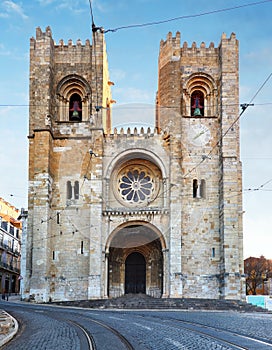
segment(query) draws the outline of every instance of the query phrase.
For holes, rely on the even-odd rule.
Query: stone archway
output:
[[[163,239],[148,223],[141,222],[128,224],[115,232],[111,238],[108,248],[108,289],[107,293],[109,297],[117,297],[129,293],[145,293],[154,297],[161,297],[163,292],[163,255],[162,250],[165,246],[161,244]]]

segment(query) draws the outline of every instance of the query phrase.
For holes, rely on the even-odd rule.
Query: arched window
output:
[[[72,121],[82,121],[82,103],[80,95],[76,93],[75,93],[70,97],[69,104],[69,120]]]
[[[70,199],[72,199],[72,186],[71,181],[67,181],[67,197],[68,201]]]
[[[200,117],[213,117],[217,115],[217,87],[213,77],[205,73],[201,72],[191,74],[184,82],[182,97],[182,113],[187,116]]]
[[[193,198],[206,198],[206,181],[203,179],[201,179],[200,184],[197,179],[194,179],[193,182]]]
[[[206,181],[203,179],[202,178],[200,185],[200,197],[202,198],[206,198]]]
[[[75,122],[84,122],[89,121],[90,116],[92,112],[91,101],[91,88],[88,82],[83,77],[73,74],[64,77],[58,84],[56,92],[58,104],[58,120],[66,122],[70,121]]]
[[[67,189],[67,200],[78,200],[79,198],[79,181],[75,181],[73,184],[71,181],[67,181],[67,185],[66,183]]]
[[[198,183],[197,179],[194,179],[193,182],[193,198],[197,198],[198,190]]]
[[[79,181],[75,181],[74,186],[74,199],[79,199]]]
[[[201,90],[196,90],[192,93],[191,98],[191,116],[196,116],[196,117],[200,116],[204,116],[204,97],[203,92],[199,91]]]

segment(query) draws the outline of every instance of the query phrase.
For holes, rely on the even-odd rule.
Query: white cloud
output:
[[[108,4],[104,4],[101,0],[100,1],[94,0],[93,3],[93,9],[97,9],[99,11],[103,13],[107,12],[109,10],[109,6]]]
[[[257,49],[246,54],[245,57],[246,60],[249,60],[253,62],[264,62],[264,60],[267,64],[272,62],[272,51],[271,47],[267,46],[267,47],[262,48],[262,50],[257,50]]]
[[[86,11],[86,5],[83,9],[79,0],[61,0],[63,1],[57,0],[38,0],[41,6],[50,6],[56,10],[60,10],[67,9],[71,11],[73,11],[74,14],[79,14],[85,11]],[[88,4],[87,0],[86,3],[87,4]]]
[[[113,93],[113,98],[117,101],[118,105],[120,103],[151,103],[155,101],[155,97],[154,94],[149,91],[144,90],[130,87],[125,87],[123,88],[114,88]]]
[[[126,72],[124,70],[118,69],[112,69],[111,68],[110,73],[111,80],[115,82],[115,81],[122,80],[126,78]]]
[[[45,5],[49,5],[55,2],[55,0],[38,0],[38,2],[42,5],[47,6]]]
[[[141,127],[147,128],[148,127],[154,127],[155,113],[155,106],[151,104],[137,103],[130,103],[128,104],[119,104],[113,107],[112,111],[112,115],[113,127],[119,129],[122,127],[125,129],[129,127],[133,128],[136,127],[140,130]]]
[[[7,12],[14,12],[16,13],[24,19],[26,19],[29,17],[25,15],[22,7],[14,2],[10,0],[6,0],[5,2],[4,0],[4,6]]]

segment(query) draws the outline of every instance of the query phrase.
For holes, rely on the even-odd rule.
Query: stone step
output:
[[[155,298],[145,295],[138,294],[136,295],[127,295],[117,298],[108,299],[86,300],[77,301],[55,302],[56,304],[66,306],[73,306],[89,308],[96,308],[131,309],[170,309],[193,310],[229,310],[245,312],[268,312],[268,310],[247,303],[239,300],[229,300],[186,298]]]

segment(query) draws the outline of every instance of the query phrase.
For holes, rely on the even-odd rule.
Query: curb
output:
[[[17,320],[5,311],[1,309],[0,314],[0,331],[4,330],[4,331],[0,333],[0,348],[8,342],[17,334],[19,327]]]

